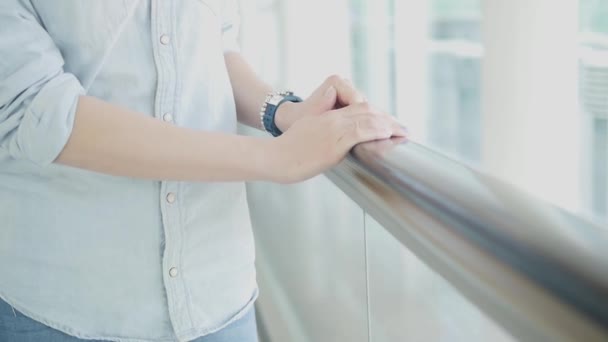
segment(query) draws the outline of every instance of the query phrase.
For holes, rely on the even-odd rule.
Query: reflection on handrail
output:
[[[524,340],[608,341],[608,229],[600,227],[530,196],[508,184],[451,160],[412,142],[387,140],[358,145],[344,162],[328,173],[328,177],[390,232],[393,236],[457,288],[487,314],[517,337]]]

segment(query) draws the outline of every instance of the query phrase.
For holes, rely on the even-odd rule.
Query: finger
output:
[[[367,129],[378,132],[379,136],[375,139],[384,139],[392,137],[407,137],[407,132],[399,122],[394,117],[387,115],[377,115],[370,113],[365,113],[351,116],[343,117],[347,129]]]
[[[398,137],[407,137],[409,133],[407,127],[406,127],[402,124],[395,118],[391,116],[389,116],[392,122],[391,126],[393,131],[393,136]]]
[[[395,117],[388,114],[380,111],[371,107],[366,104],[359,104],[352,106],[353,108],[346,108],[336,111],[341,113],[344,118],[352,118],[370,115],[386,120],[386,123],[390,126],[394,136],[401,137],[405,137],[409,134],[407,128],[402,125]]]
[[[391,125],[392,135],[394,137],[406,137],[408,136],[408,132],[406,128],[401,125],[401,124],[393,122]]]
[[[309,110],[309,112],[320,113],[324,113],[328,111],[333,110],[337,101],[337,91],[335,87],[331,86],[327,87],[321,87],[314,92],[305,102],[305,104]]]
[[[335,75],[329,77],[310,95],[309,99],[316,98],[322,98],[324,93],[331,87],[337,88],[333,85],[338,82],[337,81],[340,77]]]
[[[368,120],[364,117],[372,116],[383,121],[390,127],[391,135],[397,137],[407,137],[408,133],[407,129],[394,117],[386,113],[372,107],[366,102],[345,107],[332,112],[344,119],[347,126],[350,124],[348,119],[361,120]]]
[[[334,111],[334,113],[343,116],[347,117],[352,116],[356,116],[362,114],[370,114],[382,116],[389,116],[387,114],[373,107],[367,102],[363,102],[341,108]]]
[[[339,107],[342,107],[352,105],[358,103],[366,102],[365,96],[355,88],[353,84],[349,81],[345,79],[339,77],[335,77],[330,79],[331,84],[337,89],[338,95],[338,103]]]
[[[385,118],[370,114],[361,114],[361,115],[344,118],[342,118],[343,132],[341,141],[347,149],[351,149],[354,145],[365,142],[390,138],[392,134],[391,122]]]

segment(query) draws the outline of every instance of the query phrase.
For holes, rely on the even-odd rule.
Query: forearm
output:
[[[262,106],[267,94],[272,91],[272,87],[261,80],[245,60],[240,53],[230,52],[225,55],[225,59],[235,97],[237,110],[237,114],[239,122],[248,126],[260,129],[261,128],[259,111]]]
[[[67,144],[56,161],[58,163],[112,175],[159,180],[228,181],[273,180],[266,170],[272,170],[269,151],[273,140],[218,133],[204,132],[181,128],[105,102],[91,97],[82,96],[79,100],[73,131]]]

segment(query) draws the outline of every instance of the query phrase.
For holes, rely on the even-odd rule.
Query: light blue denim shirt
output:
[[[78,97],[86,94],[192,129],[236,133],[236,119],[234,99],[224,60],[224,52],[236,49],[237,13],[235,0],[1,0],[0,9],[0,297],[27,316],[76,337],[123,341],[159,341],[190,340],[220,329],[245,314],[257,296],[253,243],[244,183],[195,183],[168,181],[159,182],[109,176],[53,164],[70,135]]]

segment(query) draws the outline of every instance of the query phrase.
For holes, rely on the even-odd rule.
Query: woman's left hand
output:
[[[309,97],[301,103],[294,103],[288,102],[281,105],[278,110],[275,117],[275,122],[277,126],[282,132],[286,132],[291,126],[295,122],[305,116],[310,115],[320,115],[331,110],[342,108],[353,104],[366,102],[366,100],[362,93],[355,88],[351,82],[339,76],[334,75],[330,77]],[[329,91],[332,88],[337,91]]]

